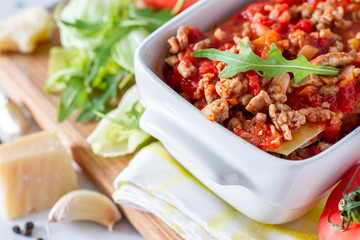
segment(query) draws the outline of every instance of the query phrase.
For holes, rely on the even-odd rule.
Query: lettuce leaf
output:
[[[105,35],[104,35],[112,25],[115,20],[116,13],[119,9],[121,0],[93,0],[89,1],[79,0],[71,0],[58,14],[59,19],[55,19],[60,31],[61,44],[66,48],[73,48],[91,51],[94,47],[99,46],[104,39]]]
[[[153,138],[148,134],[141,130],[138,123],[141,115],[144,109],[140,104],[138,100],[137,88],[133,85],[125,94],[120,102],[118,108],[105,115],[102,115],[103,118],[93,132],[87,139],[88,143],[90,144],[94,153],[106,157],[113,157],[132,153],[142,146],[153,140]]]
[[[138,28],[134,29],[126,36],[119,41],[114,45],[112,53],[112,57],[114,60],[116,62],[122,67],[131,72],[134,72],[134,68],[133,64],[134,60],[134,54],[137,48],[141,43],[149,34],[149,32],[143,28]]]
[[[58,117],[58,121],[63,121],[74,112],[78,113],[77,121],[84,121],[91,118],[97,118],[95,112],[106,113],[114,107],[113,99],[118,98],[133,82],[134,68],[133,63],[135,51],[142,41],[154,30],[173,17],[169,10],[156,10],[151,8],[137,9],[134,4],[135,0],[70,0],[65,7],[60,3],[55,10],[54,19],[60,30],[60,36],[62,48],[57,47],[52,49],[50,53],[49,72],[48,80],[45,86],[45,91],[52,93],[61,93]],[[75,79],[76,83],[69,83]]]
[[[44,87],[46,92],[51,93],[55,93],[63,91],[66,87],[66,83],[73,77],[82,77],[83,75],[82,70],[89,60],[89,58],[87,54],[81,51],[74,49],[65,49],[61,47],[51,47],[49,55],[49,62],[48,73],[49,77],[47,82]]]

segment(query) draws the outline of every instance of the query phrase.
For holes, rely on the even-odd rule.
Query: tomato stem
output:
[[[358,166],[354,174],[347,185],[343,193],[343,197],[340,201],[338,207],[338,209],[340,213],[341,222],[341,226],[339,226],[335,224],[330,222],[329,218],[330,216],[331,210],[331,208],[327,217],[327,222],[335,228],[341,231],[346,231],[349,227],[351,222],[355,223],[356,224],[360,224],[360,186],[356,186],[354,190],[348,194],[346,194],[346,193],[350,187],[357,173],[360,168],[360,166]]]

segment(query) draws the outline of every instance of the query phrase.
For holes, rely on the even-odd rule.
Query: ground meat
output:
[[[301,82],[296,83],[293,81],[290,82],[291,88],[301,88],[305,86],[312,86],[319,87],[323,85],[323,83],[318,75],[312,74],[299,81]]]
[[[257,113],[253,119],[253,124],[260,123],[265,123],[267,119],[267,115],[263,113]]]
[[[333,16],[328,12],[323,12],[322,14],[320,10],[316,10],[313,14],[311,19],[314,23],[318,23],[316,25],[317,30],[321,30],[326,28],[330,26],[332,21],[333,21]]]
[[[209,48],[211,42],[212,41],[208,38],[205,39],[200,41],[196,43],[193,49],[195,51],[201,50],[204,49]]]
[[[243,42],[245,44],[253,49],[254,49],[254,47],[251,42],[249,38],[250,37],[239,38],[241,37],[235,36],[233,39],[233,40],[235,44],[235,45],[230,48],[229,50],[233,52],[233,53],[240,54],[242,52],[241,47],[239,41]]]
[[[334,46],[330,47],[329,50],[330,54],[332,52],[340,52],[344,51],[344,44],[342,42],[338,41],[336,41]]]
[[[228,123],[227,126],[228,129],[233,130],[235,128],[242,129],[244,128],[244,124],[246,120],[241,111],[237,111],[239,112],[236,112],[235,116],[232,117]]]
[[[326,122],[330,120],[336,116],[336,115],[333,111],[326,109],[318,108],[314,108],[310,107],[308,108],[304,108],[299,110],[299,112],[303,114],[308,122]]]
[[[179,61],[178,57],[174,55],[170,56],[165,59],[165,61],[169,66],[174,67]]]
[[[359,75],[360,77],[360,68],[354,68],[353,71],[353,73],[356,79]]]
[[[192,76],[197,70],[193,64],[191,63],[190,62],[187,66],[182,60],[178,65],[177,69],[179,73],[180,73],[183,78],[188,78]]]
[[[182,26],[178,28],[177,35],[176,37],[179,44],[181,50],[182,50],[188,46],[189,42],[188,36],[189,32],[189,31],[188,27]]]
[[[168,40],[168,44],[169,52],[173,54],[177,54],[180,50],[180,47],[176,37],[172,37]]]
[[[207,86],[211,83],[214,76],[214,74],[210,73],[206,73],[200,81],[199,80],[198,86],[194,94],[194,96],[197,100],[198,99],[201,97],[202,93]]]
[[[335,41],[340,40],[342,39],[340,35],[335,33],[330,30],[332,29],[326,28],[328,29],[323,29],[319,31],[319,36],[322,38],[326,39],[330,41]]]
[[[304,114],[299,111],[294,111],[288,106],[284,104],[271,104],[269,107],[269,115],[276,128],[277,129],[283,132],[284,139],[287,140],[291,140],[292,138],[291,129],[297,129],[299,128],[306,123],[306,118]]]
[[[222,40],[226,37],[226,33],[219,28],[217,28],[214,33],[214,36],[216,39],[221,41]]]
[[[201,113],[209,120],[213,122],[215,121],[220,123],[227,119],[229,116],[229,107],[227,101],[223,99],[218,99],[214,101],[201,110]]]
[[[248,21],[247,21],[243,23],[242,28],[243,29],[242,33],[242,37],[250,37],[252,33],[251,28],[251,23]]]
[[[299,16],[300,14],[302,18],[310,18],[312,13],[312,9],[308,2],[306,2],[301,5],[293,5],[290,9],[291,14],[294,16],[301,17]]]
[[[339,87],[336,85],[331,85],[329,86],[324,86],[320,87],[319,92],[321,94],[327,96],[331,95],[335,95],[339,90]]]
[[[274,125],[270,124],[271,135],[273,139],[272,139],[271,143],[277,145],[275,146],[280,146],[281,142],[283,138],[281,134],[277,131]]]
[[[290,45],[296,49],[297,48],[301,48],[305,45],[306,41],[305,43],[306,38],[305,37],[306,33],[302,30],[298,29],[294,32],[291,32],[288,37],[290,41]]]
[[[243,75],[242,74],[238,74],[236,77],[228,79],[222,79],[218,82],[216,84],[216,91],[219,96],[226,99],[234,98],[236,99],[240,97],[243,91],[243,85],[241,81],[241,80],[243,77]]]
[[[260,144],[260,139],[256,137],[250,133],[246,131],[238,131],[238,136],[245,140],[246,141],[256,146]]]
[[[239,105],[240,103],[242,106],[246,106],[251,100],[254,96],[251,94],[245,94],[241,96],[239,97],[241,98],[238,98]]]
[[[219,95],[215,94],[217,93],[213,91],[214,87],[214,85],[212,84],[208,85],[204,88],[204,95],[206,100],[208,104],[212,103],[213,101],[219,98]]]
[[[271,104],[271,100],[267,92],[263,90],[261,90],[259,94],[251,99],[249,103],[247,104],[246,109],[247,110],[252,113],[255,114],[260,111],[265,109]]]
[[[309,3],[306,2],[304,3],[300,6],[300,11],[303,19],[304,18],[309,18],[311,15],[311,5],[310,7]]]
[[[281,94],[273,94],[272,93],[271,98],[274,103],[285,103],[287,100],[287,95],[285,94],[279,93]]]
[[[317,30],[321,30],[329,27],[333,24],[334,25],[338,28],[347,28],[351,25],[351,21],[345,20],[344,19],[344,10],[340,5],[339,7],[335,7],[334,1],[325,1],[327,2],[322,2],[318,3],[316,9],[313,13],[311,17],[311,21],[316,25]]]
[[[338,67],[346,65],[354,61],[354,57],[344,52],[334,52],[332,53],[328,53],[320,56],[311,61],[311,63],[315,65],[328,66]]]

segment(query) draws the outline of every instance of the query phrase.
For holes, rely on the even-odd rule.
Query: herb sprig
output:
[[[307,76],[312,74],[332,76],[337,76],[340,70],[334,67],[326,66],[317,66],[312,64],[302,55],[293,60],[288,60],[283,57],[281,52],[276,45],[273,43],[270,48],[267,59],[263,59],[254,53],[251,48],[239,40],[242,52],[240,54],[236,54],[228,50],[224,51],[221,51],[217,49],[206,49],[197,51],[191,54],[195,57],[208,58],[212,60],[220,61],[226,63],[227,65],[219,74],[219,78],[230,78],[240,72],[245,72],[249,70],[256,70],[257,74],[263,77],[270,78],[289,72],[294,73],[294,82],[297,83]]]

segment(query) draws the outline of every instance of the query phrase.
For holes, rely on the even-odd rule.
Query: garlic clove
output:
[[[111,199],[106,196],[105,195],[95,191],[85,190],[76,190],[66,194],[55,203],[48,216],[48,224],[65,220],[86,220],[96,222],[102,225],[107,226],[110,231],[112,230],[114,224],[121,219],[122,216],[118,209]]]
[[[13,135],[24,133],[29,127],[30,124],[28,119],[21,108],[9,98],[3,94],[0,93],[0,131],[4,133],[4,134]]]

